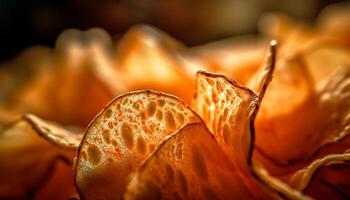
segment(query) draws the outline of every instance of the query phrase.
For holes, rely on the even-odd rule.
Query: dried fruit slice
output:
[[[186,125],[175,134],[162,143],[156,151],[140,168],[137,174],[129,184],[125,199],[233,199],[253,199],[254,196],[246,186],[242,184],[238,172],[231,161],[223,151],[207,128],[204,123],[196,123]]]
[[[46,139],[46,140],[62,149],[73,150],[77,150],[82,139],[83,135],[79,133],[73,133],[73,132],[62,127],[55,123],[46,121],[34,115],[30,114],[27,114],[23,115],[23,120],[27,121],[32,127],[35,131],[38,134]]]
[[[53,191],[55,187],[49,187],[51,184],[57,187],[57,183],[60,179],[49,181],[55,172],[61,175],[62,180],[68,180],[64,177],[71,177],[73,172],[64,167],[58,167],[61,162],[65,165],[71,166],[74,153],[78,146],[77,142],[79,135],[71,133],[59,126],[45,121],[33,115],[26,115],[5,126],[0,132],[0,158],[3,162],[0,166],[0,198],[35,198],[40,199],[40,193],[44,190],[48,193]],[[71,181],[60,185],[63,192],[59,194],[62,198],[66,198],[69,193],[75,190]],[[50,185],[46,184],[50,181]]]
[[[244,134],[250,131],[249,125],[250,117],[253,113],[258,102],[258,98],[254,93],[254,92],[226,78],[225,76],[202,71],[197,73],[197,90],[192,105],[194,109],[204,120],[208,128],[215,136],[217,141],[227,154],[232,158],[239,160],[238,164],[247,165],[241,161],[246,161],[249,156],[250,147],[246,145],[251,139],[251,134]]]
[[[141,164],[159,145],[164,140],[186,124],[201,121],[200,119],[185,103],[174,97],[163,94],[150,91],[138,91],[120,96],[113,100],[96,118],[89,126],[79,149],[76,168],[76,186],[82,198],[87,199],[92,199],[97,196],[103,199],[118,199],[122,198],[129,180],[132,178],[132,174]]]
[[[251,160],[250,159],[251,149],[252,151],[251,141],[253,136],[250,130],[251,116],[255,111],[258,102],[258,98],[252,91],[229,80],[224,76],[202,72],[197,73],[197,92],[193,104],[195,110],[202,116],[208,127],[214,135],[220,146],[233,162],[236,171],[239,171],[240,180],[239,182],[247,187],[254,196],[252,198],[273,199],[273,193],[268,191],[264,187],[255,177],[250,169]]]
[[[200,71],[197,75],[197,90],[193,104],[194,108],[203,118],[207,125],[214,135],[220,146],[229,157],[238,171],[241,179],[241,183],[246,185],[254,195],[255,198],[266,199],[271,199],[276,198],[275,190],[290,198],[308,198],[292,189],[285,184],[273,178],[264,172],[263,167],[255,167],[252,162],[252,153],[254,145],[254,120],[258,110],[259,101],[262,97],[273,72],[273,62],[269,64],[260,70],[263,74],[257,77],[261,77],[255,85],[255,89],[260,93],[257,97],[254,92],[249,89],[234,82],[221,75],[212,74]]]
[[[264,95],[267,85],[271,79],[276,57],[276,53],[275,49],[277,44],[274,40],[270,45],[268,58],[266,64],[261,67],[256,74],[257,80],[250,83],[259,96],[249,89],[221,75],[202,72],[197,73],[197,79],[196,86],[197,90],[192,105],[199,115],[202,116],[208,127],[215,136],[222,148],[234,159],[237,155],[241,156],[236,160],[247,160],[251,153],[250,145],[251,135],[250,133],[246,134],[246,132],[250,132],[250,121],[255,118],[259,99]],[[242,145],[247,147],[240,148]],[[248,145],[244,144],[248,141]]]
[[[346,178],[350,176],[350,151],[348,150],[341,154],[331,154],[324,157],[316,160],[306,167],[296,172],[291,178],[289,182],[294,187],[299,190],[304,192],[312,197],[316,199],[349,199],[350,195],[350,182],[348,178]]]

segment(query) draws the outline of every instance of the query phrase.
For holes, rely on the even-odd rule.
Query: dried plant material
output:
[[[10,113],[20,114],[30,112],[61,123],[79,125],[85,126],[92,118],[107,102],[113,98],[115,94],[111,93],[106,86],[99,81],[99,78],[92,69],[96,67],[95,57],[100,55],[95,55],[93,49],[99,49],[104,52],[104,55],[108,55],[109,50],[112,43],[109,36],[103,31],[99,29],[92,29],[85,32],[74,30],[68,30],[62,33],[57,40],[56,47],[51,56],[41,63],[38,57],[36,69],[33,73],[33,78],[28,79],[25,85],[14,89],[16,94],[13,98],[6,100],[12,104],[3,109]],[[76,108],[79,104],[79,109]]]
[[[23,115],[23,120],[27,121],[32,127],[38,135],[39,134],[42,138],[43,136],[46,140],[62,149],[73,150],[77,150],[82,139],[83,135],[78,133],[72,133],[72,131],[68,131],[68,130],[58,125],[51,122],[46,121],[34,115],[30,114],[25,114],[27,115]]]
[[[310,40],[312,40],[318,36],[316,32],[312,28],[308,27],[303,24],[299,24],[295,22],[289,17],[283,14],[275,13],[271,13],[262,17],[260,25],[261,32],[267,36],[268,38],[272,38],[277,40],[281,44],[279,48],[279,54],[285,56],[290,56],[295,54],[302,50]]]
[[[0,199],[220,199],[349,199],[350,193],[349,168],[350,126],[350,64],[349,15],[347,11],[334,12],[331,8],[320,17],[318,28],[298,24],[284,16],[269,15],[262,26],[268,38],[278,39],[280,43],[277,57],[275,41],[271,43],[265,63],[264,40],[258,37],[250,38],[229,39],[189,48],[156,28],[144,25],[135,26],[119,41],[117,52],[109,34],[101,29],[91,29],[83,32],[71,29],[63,32],[57,40],[55,48],[37,47],[25,51],[19,58],[5,64],[7,69],[0,69],[0,160]],[[147,90],[127,93],[114,99],[91,123],[92,117],[114,97],[129,90],[152,89],[172,93],[188,103],[196,89],[192,105],[199,115],[194,112],[183,102],[175,97]],[[84,137],[76,131],[47,120],[53,120],[66,125],[86,126],[90,122]],[[221,74],[215,74],[203,71],[196,72],[201,69]],[[194,85],[194,73],[198,77]],[[18,114],[23,116],[12,121]]]
[[[328,140],[332,141],[336,141],[340,139],[349,133],[350,125],[350,118],[349,114],[350,110],[350,66],[342,66],[336,71],[328,77],[328,79],[323,82],[319,90],[321,102],[322,107],[323,107],[331,114],[329,117],[330,124],[330,128],[333,129],[332,131],[340,133],[339,135],[334,135]]]
[[[289,187],[284,183],[275,179],[267,174],[263,167],[252,167],[252,153],[254,145],[254,120],[258,111],[259,99],[262,99],[265,90],[271,78],[274,67],[275,57],[275,52],[270,48],[273,56],[271,61],[267,60],[268,65],[261,67],[260,73],[258,81],[254,83],[255,89],[259,92],[258,96],[251,90],[232,81],[221,75],[210,74],[205,72],[199,72],[197,76],[197,91],[193,103],[194,108],[204,120],[214,135],[220,146],[229,157],[238,171],[242,182],[247,186],[254,195],[254,198],[269,199],[277,198],[275,191],[293,199],[306,199],[309,198]],[[275,44],[271,44],[273,48]]]
[[[250,119],[256,110],[258,105],[259,97],[262,98],[267,86],[271,79],[272,74],[276,57],[275,47],[276,43],[272,42],[269,51],[269,53],[266,65],[263,65],[256,75],[258,78],[252,84],[254,88],[258,92],[258,96],[252,91],[245,87],[240,85],[237,83],[226,78],[225,76],[213,74],[205,72],[199,72],[197,75],[197,89],[196,94],[193,100],[192,105],[195,110],[205,121],[209,129],[213,132],[219,143],[225,151],[225,152],[234,157],[236,153],[243,157],[250,157],[248,156],[250,149],[238,150],[243,153],[237,153],[236,149],[232,149],[232,147],[237,148],[242,145],[241,141],[250,141],[249,134],[244,134],[249,128]],[[235,135],[231,132],[238,132],[238,136]]]
[[[142,165],[136,175],[131,182],[124,199],[230,199],[234,198],[239,199],[253,199],[254,195],[245,184],[242,184],[239,175],[232,162],[222,150],[206,127],[203,123],[198,123],[194,124],[188,124],[171,137],[164,141],[154,154]]]
[[[323,95],[320,89],[328,77],[336,71],[342,66],[349,63],[349,50],[342,40],[327,33],[310,31],[310,27],[300,26],[290,21],[283,17],[269,16],[271,17],[268,21],[272,23],[273,31],[270,35],[279,39],[282,44],[281,55],[277,64],[273,80],[267,91],[261,106],[256,122],[257,141],[256,156],[260,160],[268,159],[263,162],[276,175],[279,173],[290,173],[291,167],[299,164],[304,165],[308,163],[301,163],[308,160],[312,154],[314,156],[327,137],[332,121],[329,117],[332,112],[339,112],[334,109],[331,113],[322,102]],[[335,135],[340,134],[343,130],[334,130]],[[283,101],[283,106],[275,107]],[[345,88],[342,93],[347,93]],[[293,146],[294,151],[289,150]],[[341,98],[334,96],[334,99]]]
[[[318,92],[320,96],[320,101],[319,105],[327,114],[323,122],[327,125],[323,130],[323,134],[319,136],[320,140],[319,144],[315,150],[311,151],[314,155],[314,157],[318,157],[323,156],[327,154],[334,153],[339,153],[345,151],[349,147],[350,143],[350,114],[350,88],[349,90],[350,82],[350,66],[343,66],[328,76],[320,85]]]
[[[293,200],[301,199],[306,200],[311,200],[311,198],[307,196],[300,191],[293,188],[287,184],[286,184],[277,178],[273,176],[271,176],[265,168],[260,164],[256,162],[254,162],[251,167],[252,167],[252,171],[256,174],[259,179],[271,189],[278,192],[278,193],[282,195],[283,198],[285,198]]]
[[[310,72],[311,76],[316,88],[322,80],[326,78],[340,67],[346,65],[350,65],[350,49],[343,44],[338,41],[333,41],[330,40],[326,41],[314,41],[309,44],[303,51],[298,54],[305,62],[307,68]]]
[[[71,29],[64,31],[56,41],[56,52],[60,62],[64,62],[64,64],[81,70],[83,69],[89,72],[89,76],[102,84],[103,89],[106,89],[114,95],[113,97],[118,95],[125,90],[124,81],[125,83],[125,77],[118,73],[114,73],[115,64],[114,63],[114,45],[111,37],[104,29],[93,28],[84,32],[79,30]],[[114,78],[113,85],[109,83]]]
[[[345,66],[328,75],[326,79],[319,83],[319,89],[313,88],[309,91],[310,95],[302,106],[298,109],[290,109],[294,111],[282,117],[280,116],[268,118],[265,113],[272,112],[273,103],[270,108],[266,109],[265,105],[274,101],[269,98],[269,93],[268,91],[266,97],[262,103],[261,112],[258,116],[256,125],[257,131],[256,140],[257,138],[257,149],[256,154],[261,154],[270,161],[263,161],[268,165],[271,160],[273,166],[269,169],[276,175],[290,173],[293,165],[298,165],[302,166],[310,162],[311,157],[314,158],[331,153],[343,152],[349,143],[347,137],[349,133],[349,122],[348,118],[349,106],[349,91],[348,87],[349,71],[349,67]],[[290,151],[289,146],[295,147],[295,151]],[[260,156],[256,155],[259,160],[265,160]],[[273,81],[270,90],[275,86]],[[334,145],[331,144],[338,141],[342,141]],[[265,142],[268,141],[277,141],[281,142]],[[278,73],[274,76],[277,78]]]
[[[132,177],[132,174],[141,164],[160,144],[164,140],[186,124],[201,121],[200,119],[185,103],[174,97],[163,94],[150,91],[139,91],[120,96],[113,100],[95,119],[89,126],[80,147],[77,160],[76,169],[76,184],[81,197],[85,199],[93,199],[97,196],[104,199],[120,199],[124,193],[128,183]]]
[[[72,160],[74,155],[74,151],[77,147],[76,140],[78,140],[79,136],[69,132],[61,127],[45,121],[33,115],[25,115],[25,116],[7,125],[0,130],[0,156],[2,163],[0,166],[0,198],[36,198],[40,199],[40,193],[45,186],[47,192],[54,192],[57,185],[57,181],[68,180],[63,178],[72,177],[72,171],[61,167],[57,168],[58,163],[63,162],[65,165],[72,166]],[[62,197],[72,191],[74,191],[72,181],[59,186],[63,189]],[[51,182],[52,173],[59,173],[61,178]],[[49,182],[56,187],[46,187]]]
[[[250,130],[251,117],[255,111],[258,103],[258,97],[250,90],[232,81],[221,75],[211,74],[204,72],[199,72],[197,75],[197,91],[193,103],[194,110],[204,119],[208,128],[214,135],[219,145],[231,160],[234,165],[236,171],[239,171],[240,182],[245,185],[251,192],[254,195],[253,198],[274,199],[273,192],[266,190],[252,173],[250,169],[251,161],[251,153],[252,149],[251,142],[253,134]]]
[[[309,76],[305,71],[304,67],[297,59],[292,58],[285,60],[281,60],[277,65],[273,80],[267,89],[266,94],[261,104],[259,113],[256,120],[256,143],[258,151],[273,160],[282,165],[287,165],[297,161],[308,152],[302,142],[310,142],[310,140],[305,140],[304,138],[315,136],[314,134],[316,130],[312,124],[318,124],[319,119],[313,116],[318,109],[313,92]],[[290,151],[291,146],[296,147],[294,151]],[[285,102],[283,104],[276,109],[276,106],[281,104],[281,102]],[[298,130],[298,135],[294,134]],[[273,142],[266,142],[268,141],[275,141]]]
[[[125,81],[129,90],[150,89],[166,92],[180,97],[189,103],[193,94],[193,77],[186,74],[187,69],[183,67],[181,61],[177,59],[177,51],[183,48],[183,45],[159,30],[152,27],[139,25],[131,28],[118,44],[117,61],[117,73],[128,75],[128,79]],[[186,87],[186,90],[181,89]]]
[[[92,56],[92,61],[93,65],[89,65],[92,67],[90,67],[91,73],[95,75],[96,80],[100,82],[102,86],[108,90],[109,92],[115,96],[117,96],[124,92],[128,90],[128,84],[130,81],[127,76],[124,75],[126,74],[119,73],[119,72],[115,66],[114,60],[99,46],[91,46],[90,53],[95,56]]]
[[[112,62],[100,48],[92,47],[92,52],[96,55],[95,59],[96,67],[91,68],[100,82],[114,94],[118,95],[129,90],[152,89],[170,93],[180,97],[189,102],[193,94],[193,82],[192,78],[193,72],[192,65],[187,65],[186,59],[180,59],[185,56],[179,54],[185,46],[165,33],[153,27],[144,25],[138,25],[131,28],[119,42],[115,61]],[[188,90],[180,90],[181,87],[186,87]]]
[[[247,84],[251,77],[258,69],[265,55],[265,42],[258,38],[246,37],[239,37],[237,38],[233,38],[225,39],[194,47],[180,53],[184,61],[184,65],[191,67],[193,70],[192,75],[195,75],[198,70],[205,70],[209,72],[213,72],[226,74],[237,82],[243,85]]]
[[[272,40],[270,43],[269,50],[267,54],[266,60],[264,64],[253,76],[250,81],[249,83],[248,81],[247,87],[253,90],[259,97],[259,101],[261,101],[269,84],[267,84],[271,81],[273,72],[275,67],[276,57],[277,40]]]
[[[278,199],[277,194],[275,190],[284,195],[296,199],[308,199],[304,195],[290,188],[284,183],[279,181],[264,173],[265,170],[261,167],[252,168],[251,152],[253,151],[253,142],[254,132],[250,129],[253,127],[254,117],[257,111],[258,101],[258,97],[252,91],[229,80],[225,76],[211,74],[200,72],[198,74],[197,85],[198,89],[194,104],[198,106],[194,108],[204,119],[208,127],[210,127],[220,146],[232,161],[241,179],[239,182],[246,185],[254,196],[254,198],[269,199]],[[216,100],[213,94],[219,94]],[[262,79],[266,84],[268,79]],[[266,188],[266,182],[270,189]],[[208,102],[213,102],[210,104],[204,104]],[[207,91],[207,93],[202,93],[200,92]],[[222,90],[217,89],[222,87]],[[208,93],[209,91],[214,93]]]
[[[350,181],[345,177],[349,177],[350,173],[350,168],[349,164],[350,160],[350,154],[348,149],[347,151],[341,154],[330,154],[322,158],[316,160],[306,167],[296,172],[291,178],[289,182],[294,187],[299,190],[304,192],[317,199],[330,199],[328,198],[337,199],[346,199],[350,197]]]
[[[238,155],[240,157],[236,160],[244,161],[248,156],[251,147],[246,147],[246,141],[250,141],[250,134],[243,134],[249,130],[249,125],[250,117],[255,109],[258,99],[254,92],[225,77],[225,76],[202,71],[197,73],[197,90],[192,103],[192,106],[197,113],[202,117],[210,131],[214,134],[219,144],[229,156],[234,158]],[[238,135],[231,133],[233,129]],[[244,162],[238,162],[243,165],[244,165]],[[244,148],[240,148],[240,147],[244,146]],[[240,149],[232,149],[234,148],[238,148]]]

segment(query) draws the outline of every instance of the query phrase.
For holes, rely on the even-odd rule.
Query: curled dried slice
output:
[[[132,178],[132,174],[141,164],[159,145],[164,140],[186,124],[201,121],[200,119],[185,103],[174,97],[163,94],[150,91],[137,91],[139,92],[128,93],[118,97],[111,102],[95,119],[89,126],[79,149],[76,167],[76,185],[81,197],[85,199],[92,199],[97,196],[103,199],[118,199],[122,198],[129,180]]]
[[[24,120],[31,124],[32,128],[36,131],[36,133],[43,137],[50,142],[55,145],[62,149],[77,150],[84,134],[74,133],[72,131],[62,127],[55,123],[44,120],[34,115],[30,114],[26,114],[22,116]]]
[[[348,150],[341,154],[331,154],[324,157],[316,160],[306,167],[296,172],[291,178],[289,182],[294,187],[299,190],[304,192],[317,199],[348,199],[350,196],[350,182],[348,178],[346,178],[350,176],[350,151]]]
[[[266,189],[253,174],[250,168],[251,162],[251,156],[252,146],[251,141],[253,136],[250,128],[251,116],[255,111],[258,102],[258,98],[252,91],[229,80],[225,77],[220,75],[212,74],[205,72],[199,72],[197,75],[197,90],[193,105],[194,109],[201,115],[208,127],[214,135],[220,146],[229,157],[240,177],[239,183],[249,189],[254,196],[251,198],[276,199],[276,194]]]
[[[308,199],[305,196],[290,188],[284,183],[274,179],[270,176],[266,175],[263,168],[252,166],[252,153],[254,145],[254,120],[258,110],[259,103],[269,82],[273,71],[273,65],[262,66],[262,74],[257,77],[262,77],[256,84],[259,96],[249,89],[234,82],[221,75],[212,74],[205,72],[199,72],[197,75],[197,90],[193,104],[194,108],[202,117],[214,135],[220,146],[233,162],[235,169],[239,171],[239,175],[242,183],[254,194],[254,198],[267,199],[272,199],[277,198],[275,192],[281,193],[285,196],[298,199]]]
[[[207,128],[204,123],[195,123],[186,125],[175,134],[162,143],[152,156],[141,166],[136,175],[129,184],[125,199],[233,199],[253,199],[254,196],[245,185],[241,183],[238,170],[236,171],[232,162],[223,151]]]
[[[199,115],[202,116],[208,127],[216,137],[219,143],[225,151],[227,153],[234,158],[238,155],[238,160],[247,160],[251,155],[250,142],[251,138],[250,127],[250,122],[254,120],[257,110],[259,100],[263,97],[268,84],[271,79],[275,64],[277,41],[271,41],[266,63],[255,73],[256,80],[252,81],[249,83],[258,94],[258,96],[251,90],[221,75],[204,72],[197,73],[196,92],[192,105]],[[239,148],[243,146],[245,148]]]
[[[59,126],[43,120],[33,115],[26,115],[5,126],[0,131],[0,157],[1,161],[0,170],[0,198],[42,198],[41,193],[48,193],[53,192],[61,180],[59,179],[51,180],[52,176],[57,173],[61,176],[62,180],[68,181],[61,185],[62,193],[58,194],[61,198],[66,198],[70,193],[74,191],[72,180],[68,179],[73,175],[71,170],[66,170],[71,167],[74,154],[78,146],[77,141],[80,136],[70,132]]]
[[[254,93],[254,92],[237,83],[226,78],[225,76],[202,71],[197,73],[197,90],[192,105],[194,109],[204,120],[208,128],[215,136],[217,141],[227,154],[234,159],[239,160],[238,165],[243,165],[245,169],[247,158],[249,157],[250,147],[247,143],[250,144],[251,137],[249,125],[250,117],[253,113],[258,102],[258,98]]]

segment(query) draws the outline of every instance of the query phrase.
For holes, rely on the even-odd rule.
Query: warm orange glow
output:
[[[0,69],[0,162],[0,198],[66,199],[72,197],[79,197],[83,199],[158,199],[162,197],[170,199],[288,199],[341,199],[350,197],[350,103],[350,25],[345,19],[350,19],[350,12],[338,16],[336,12],[322,16],[318,26],[301,26],[284,16],[268,16],[262,26],[263,37],[224,40],[190,48],[156,28],[145,25],[133,26],[118,43],[114,44],[110,36],[102,29],[92,29],[85,31],[67,30],[60,35],[54,48],[29,48],[13,69],[21,68],[24,63],[29,63],[26,78],[17,76],[16,70]]]

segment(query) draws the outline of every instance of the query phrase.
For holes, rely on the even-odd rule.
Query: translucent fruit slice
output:
[[[111,102],[95,119],[89,126],[86,133],[78,153],[76,169],[76,186],[81,197],[85,199],[93,199],[97,196],[103,199],[121,199],[132,176],[132,174],[141,164],[160,144],[164,140],[186,124],[202,121],[186,104],[175,97],[150,91],[137,91],[139,92],[128,93],[118,97]]]
[[[258,80],[254,85],[254,90],[258,93],[259,97],[251,90],[221,75],[213,74],[205,72],[199,72],[197,75],[197,88],[196,95],[192,104],[194,108],[204,120],[223,150],[230,158],[239,174],[241,184],[245,185],[257,199],[272,199],[276,198],[276,191],[290,198],[302,199],[307,198],[284,183],[268,175],[264,168],[253,163],[252,158],[252,153],[254,145],[254,120],[258,111],[259,99],[262,99],[265,90],[271,78],[274,67],[274,63],[275,55],[272,63],[270,59],[267,60],[268,65],[263,65],[258,71]],[[269,49],[273,50],[274,47]]]
[[[241,181],[237,171],[236,171],[232,162],[222,150],[206,127],[204,123],[196,123],[186,125],[175,134],[162,143],[153,155],[142,165],[129,185],[128,190],[124,199],[230,199],[234,198],[239,199],[252,199],[254,195],[249,190]]]

